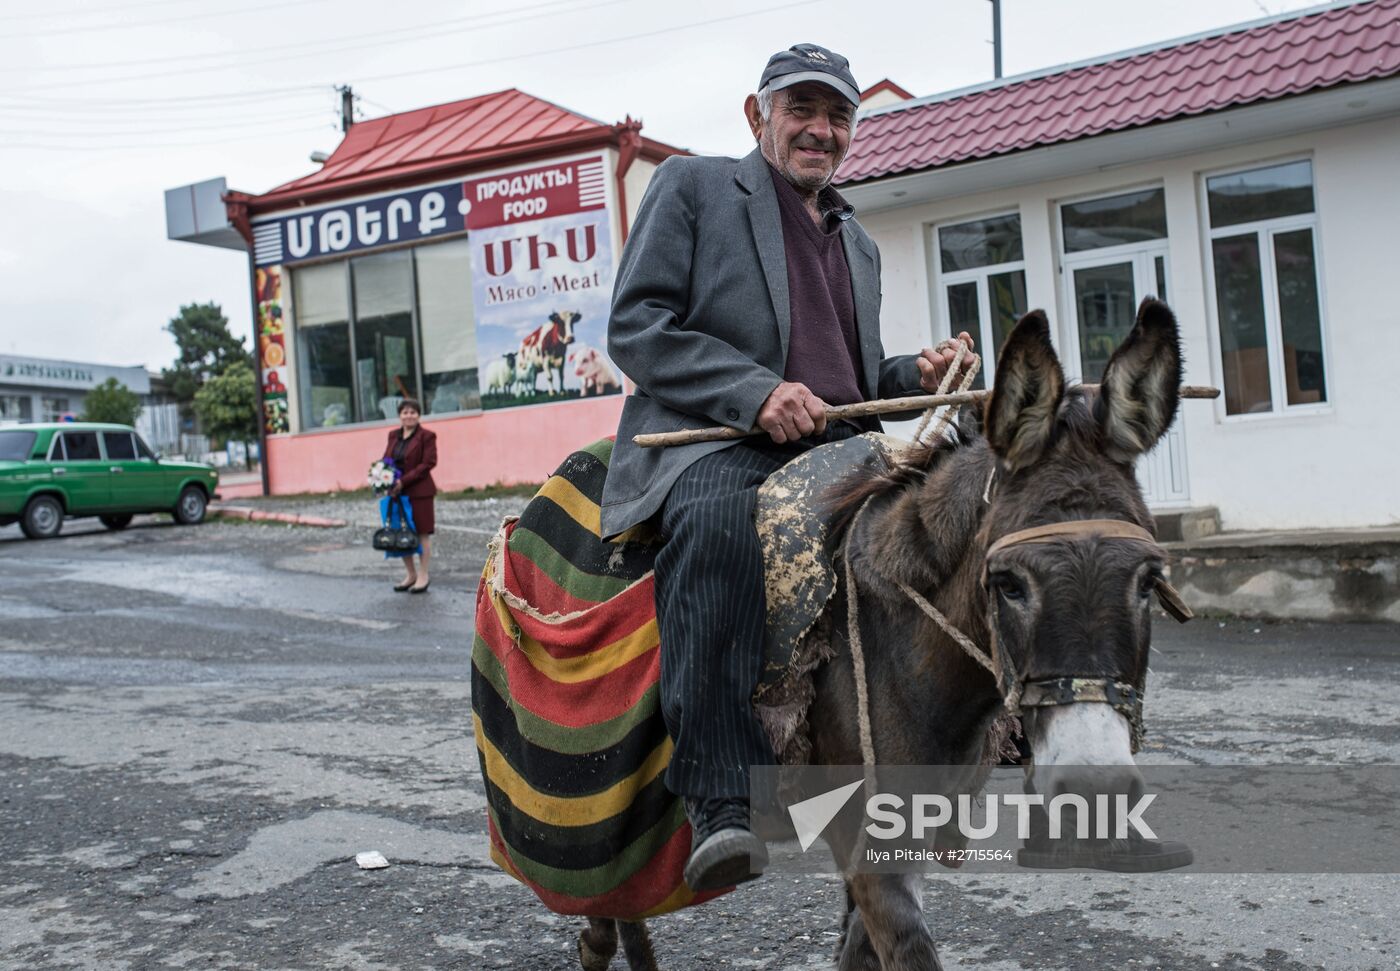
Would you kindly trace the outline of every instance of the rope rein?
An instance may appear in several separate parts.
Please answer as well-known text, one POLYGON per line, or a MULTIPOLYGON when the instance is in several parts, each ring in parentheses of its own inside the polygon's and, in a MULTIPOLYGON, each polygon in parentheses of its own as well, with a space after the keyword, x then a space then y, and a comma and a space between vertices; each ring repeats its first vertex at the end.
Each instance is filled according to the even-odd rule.
MULTIPOLYGON (((914 444, 918 445, 937 440, 960 409, 961 405, 950 405, 945 409, 942 417, 930 436, 925 440, 924 433, 938 410, 938 406, 929 407, 921 418, 913 437, 914 444)), ((940 395, 947 395, 970 348, 960 340, 944 340, 934 350, 955 349, 955 355, 935 394, 940 395)), ((970 365, 962 376, 959 393, 967 392, 980 368, 980 357, 973 355, 970 365)))
POLYGON ((917 591, 902 581, 897 581, 898 588, 928 616, 955 642, 959 645, 966 654, 999 680, 999 673, 994 660, 981 650, 974 641, 953 624, 948 618, 917 591))
MULTIPOLYGON (((859 620, 859 596, 856 588, 848 532, 848 541, 844 546, 843 556, 848 608, 847 628, 848 640, 852 651, 853 675, 856 690, 859 740, 863 764, 868 768, 875 765, 876 761, 869 707, 868 683, 859 620)), ((870 504, 868 499, 861 507, 852 521, 850 529, 852 534, 870 504)))

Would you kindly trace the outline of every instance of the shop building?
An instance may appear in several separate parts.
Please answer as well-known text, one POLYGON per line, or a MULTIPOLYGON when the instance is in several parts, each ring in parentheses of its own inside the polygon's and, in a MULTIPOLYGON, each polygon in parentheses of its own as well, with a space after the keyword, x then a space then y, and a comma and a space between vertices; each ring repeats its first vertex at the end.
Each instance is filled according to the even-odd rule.
POLYGON ((0 355, 0 422, 51 422, 77 419, 82 415, 86 394, 112 378, 142 398, 148 407, 152 399, 151 375, 141 366, 127 367, 9 355, 0 355))
POLYGON ((887 104, 864 111, 838 182, 882 252, 884 346, 906 352, 965 329, 976 335, 992 384, 994 357, 1014 321, 1030 307, 1049 311, 1061 360, 1070 378, 1095 383, 1146 294, 1162 295, 1179 315, 1188 383, 1221 387, 1219 400, 1185 402, 1167 439, 1140 463, 1139 476, 1156 511, 1214 508, 1226 529, 1354 527, 1400 523, 1394 364, 1400 357, 1400 307, 1387 286, 1400 260, 1394 229, 1400 222, 1400 0, 1371 0, 1330 6, 951 93, 887 104))
POLYGON ((265 479, 272 494, 360 488, 404 397, 417 398, 440 440, 436 481, 447 490, 544 479, 570 450, 614 432, 623 394, 622 376, 606 356, 606 326, 616 257, 655 165, 681 150, 644 138, 640 122, 601 123, 519 91, 509 90, 354 124, 318 171, 260 195, 226 190, 222 179, 168 191, 167 215, 170 238, 242 249, 249 253, 264 424, 265 479))

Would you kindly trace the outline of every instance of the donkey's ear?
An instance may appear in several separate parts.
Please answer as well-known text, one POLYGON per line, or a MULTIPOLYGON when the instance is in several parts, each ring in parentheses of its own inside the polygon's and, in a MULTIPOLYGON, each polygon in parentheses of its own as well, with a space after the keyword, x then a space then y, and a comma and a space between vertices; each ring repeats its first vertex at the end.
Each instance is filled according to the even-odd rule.
POLYGON ((1103 431, 1106 451, 1115 461, 1130 462, 1150 449, 1163 436, 1174 419, 1179 403, 1179 390, 1182 377, 1182 359, 1176 317, 1165 303, 1150 297, 1141 301, 1135 326, 1107 363, 1102 383, 1097 416, 1103 431))
POLYGON ((991 447, 1011 471, 1026 467, 1039 458, 1051 436, 1064 389, 1063 372, 1050 340, 1049 323, 1043 310, 1035 310, 1021 318, 1006 341, 996 368, 994 389, 986 412, 985 433, 991 447))

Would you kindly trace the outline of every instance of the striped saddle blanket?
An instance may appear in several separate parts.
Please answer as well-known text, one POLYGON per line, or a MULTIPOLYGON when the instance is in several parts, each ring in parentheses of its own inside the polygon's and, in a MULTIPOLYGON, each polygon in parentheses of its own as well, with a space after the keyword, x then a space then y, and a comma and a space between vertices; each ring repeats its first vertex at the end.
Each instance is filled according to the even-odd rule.
MULTIPOLYGON (((490 848, 495 863, 532 889, 551 910, 563 914, 638 919, 689 906, 716 895, 695 896, 682 879, 692 836, 681 801, 665 788, 662 777, 672 750, 659 702, 660 655, 653 586, 654 538, 641 526, 608 543, 600 538, 600 504, 613 442, 606 439, 569 456, 515 520, 507 520, 492 543, 478 591, 471 677, 475 736, 488 799, 490 848)), ((883 461, 895 445, 880 435, 864 435, 811 450, 771 476, 760 490, 755 517, 764 554, 768 619, 762 677, 755 694, 756 711, 781 762, 802 763, 808 758, 806 712, 814 694, 810 674, 831 654, 817 622, 837 585, 820 492, 852 467, 883 461)))
POLYGON ((652 565, 656 550, 639 531, 607 544, 600 539, 600 501, 613 441, 605 440, 571 455, 514 520, 507 520, 493 542, 477 594, 472 683, 475 738, 487 794, 491 855, 500 867, 533 890, 550 910, 561 914, 638 919, 672 911, 716 896, 694 894, 681 875, 692 836, 681 801, 666 789, 662 778, 672 749, 659 704, 659 640, 654 606, 652 565))

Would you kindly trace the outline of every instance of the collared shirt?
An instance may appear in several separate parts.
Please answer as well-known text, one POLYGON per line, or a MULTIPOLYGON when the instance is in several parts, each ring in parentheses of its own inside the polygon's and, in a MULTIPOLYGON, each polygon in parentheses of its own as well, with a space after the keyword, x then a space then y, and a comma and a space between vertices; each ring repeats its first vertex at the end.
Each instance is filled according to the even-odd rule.
POLYGON ((399 468, 400 472, 405 471, 403 467, 405 455, 410 441, 417 430, 415 427, 414 433, 405 436, 401 431, 399 436, 395 440, 392 456, 395 463, 399 468))
POLYGON ((813 220, 800 193, 775 169, 769 165, 780 209, 787 269, 791 322, 785 380, 802 383, 829 405, 848 404, 865 400, 860 388, 861 361, 850 274, 842 242, 841 224, 855 213, 852 207, 830 186, 820 191, 817 202, 824 216, 820 228, 813 220))

